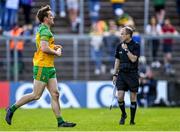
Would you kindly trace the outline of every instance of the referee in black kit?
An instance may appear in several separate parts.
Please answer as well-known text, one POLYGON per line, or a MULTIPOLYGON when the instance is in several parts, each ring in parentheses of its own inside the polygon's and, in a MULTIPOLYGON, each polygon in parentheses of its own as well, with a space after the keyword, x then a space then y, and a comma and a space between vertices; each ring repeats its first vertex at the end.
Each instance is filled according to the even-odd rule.
POLYGON ((138 58, 140 54, 140 46, 137 42, 133 41, 132 37, 133 33, 133 28, 132 28, 128 26, 121 28, 120 32, 121 42, 118 44, 115 55, 115 63, 114 68, 113 83, 115 84, 118 91, 118 103, 122 113, 121 118, 119 122, 120 125, 124 125, 125 124, 125 120, 127 117, 127 115, 125 109, 125 104, 124 99, 125 91, 131 90, 130 91, 130 98, 131 102, 130 111, 131 114, 130 125, 135 125, 135 122, 134 122, 136 111, 137 105, 136 101, 139 84, 138 67, 138 58))

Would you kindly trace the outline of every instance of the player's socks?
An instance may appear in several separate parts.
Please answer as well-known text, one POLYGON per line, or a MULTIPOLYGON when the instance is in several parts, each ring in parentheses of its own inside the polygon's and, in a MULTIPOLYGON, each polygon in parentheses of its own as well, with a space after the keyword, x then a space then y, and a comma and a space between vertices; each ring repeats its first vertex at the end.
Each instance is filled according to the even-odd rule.
POLYGON ((18 107, 14 104, 10 107, 10 111, 14 113, 18 107))
POLYGON ((125 102, 123 101, 120 102, 119 100, 118 102, 120 110, 121 108, 122 116, 125 116, 126 115, 125 106, 125 102))
POLYGON ((62 117, 57 117, 57 120, 58 124, 62 124, 64 121, 62 117))
POLYGON ((131 102, 130 110, 131 116, 130 124, 133 123, 134 123, 135 116, 136 112, 137 104, 136 102, 131 102))

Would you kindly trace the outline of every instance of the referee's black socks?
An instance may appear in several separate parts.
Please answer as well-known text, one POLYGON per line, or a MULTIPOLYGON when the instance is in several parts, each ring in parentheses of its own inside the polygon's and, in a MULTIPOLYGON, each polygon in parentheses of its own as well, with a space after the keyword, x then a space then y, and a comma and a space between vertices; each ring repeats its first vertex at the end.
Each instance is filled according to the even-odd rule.
POLYGON ((125 102, 123 101, 118 101, 119 106, 120 110, 121 108, 122 116, 125 116, 126 115, 125 106, 125 102))
POLYGON ((131 116, 131 120, 129 121, 134 123, 135 114, 136 114, 137 103, 135 102, 131 102, 130 110, 131 116))

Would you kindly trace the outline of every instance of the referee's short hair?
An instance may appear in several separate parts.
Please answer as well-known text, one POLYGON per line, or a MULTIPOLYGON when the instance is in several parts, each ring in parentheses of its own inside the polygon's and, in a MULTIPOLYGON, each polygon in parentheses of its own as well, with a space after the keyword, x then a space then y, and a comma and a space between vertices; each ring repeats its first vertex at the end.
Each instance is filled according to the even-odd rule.
POLYGON ((124 26, 126 27, 122 27, 125 29, 126 33, 130 35, 131 38, 133 34, 133 32, 136 30, 134 28, 129 26, 124 26))

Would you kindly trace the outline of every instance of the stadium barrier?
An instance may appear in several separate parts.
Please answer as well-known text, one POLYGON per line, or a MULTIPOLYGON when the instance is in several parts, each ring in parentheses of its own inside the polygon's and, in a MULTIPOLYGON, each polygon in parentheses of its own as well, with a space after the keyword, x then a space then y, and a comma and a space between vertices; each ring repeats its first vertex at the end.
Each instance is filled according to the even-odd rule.
MULTIPOLYGON (((111 103, 113 95, 113 87, 112 81, 76 81, 78 82, 72 81, 68 81, 66 82, 60 83, 59 82, 58 87, 60 91, 60 99, 61 107, 64 108, 94 108, 109 107, 111 103)), ((0 108, 5 108, 13 104, 23 96, 23 95, 31 92, 33 88, 33 83, 27 82, 0 82, 0 108)), ((50 94, 49 93, 46 89, 43 93, 41 98, 37 101, 31 102, 21 107, 23 108, 51 108, 50 94)), ((157 82, 157 96, 155 102, 157 104, 161 101, 159 100, 164 100, 164 102, 168 103, 168 92, 167 81, 162 80, 157 82)), ((126 93, 125 98, 126 106, 130 107, 130 97, 129 93, 126 93)), ((117 100, 114 100, 113 105, 117 107, 117 100)))

